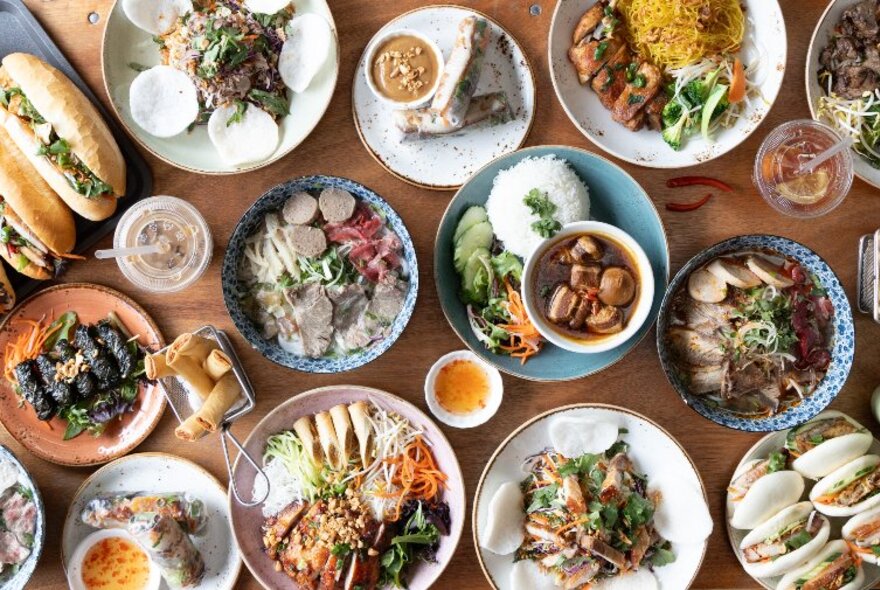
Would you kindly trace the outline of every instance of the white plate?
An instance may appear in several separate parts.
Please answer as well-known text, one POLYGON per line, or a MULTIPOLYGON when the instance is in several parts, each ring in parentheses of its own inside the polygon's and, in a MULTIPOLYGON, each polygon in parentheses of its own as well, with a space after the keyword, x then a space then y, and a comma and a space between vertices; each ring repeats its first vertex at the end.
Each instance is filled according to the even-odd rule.
MULTIPOLYGON (((520 482, 526 477, 520 466, 526 458, 550 446, 548 427, 552 419, 559 416, 585 418, 612 423, 629 431, 620 438, 629 443, 629 454, 638 470, 647 475, 649 486, 662 475, 675 474, 682 482, 691 484, 701 490, 705 499, 705 489, 696 467, 681 445, 658 425, 646 417, 620 407, 601 404, 579 404, 555 409, 529 420, 512 433, 499 447, 490 459, 483 473, 476 492, 472 517, 474 543, 477 548, 477 555, 484 573, 495 589, 507 588, 513 562, 512 555, 498 556, 479 546, 479 528, 485 526, 489 503, 496 490, 505 482, 514 481, 520 482)), ((675 562, 654 570, 662 590, 678 590, 689 587, 699 571, 708 543, 707 539, 699 544, 673 544, 672 549, 676 556, 675 562)))
MULTIPOLYGON (((78 490, 67 512, 62 535, 62 561, 65 571, 77 545, 95 530, 81 521, 80 515, 86 503, 99 493, 145 492, 153 493, 185 492, 205 502, 207 522, 204 532, 190 537, 205 560, 206 571, 201 583, 189 590, 225 590, 233 588, 241 567, 241 559, 233 536, 228 509, 227 490, 209 473, 199 466, 185 459, 164 453, 139 453, 126 456, 110 463, 93 473, 78 490)), ((163 581, 159 589, 169 590, 168 585, 163 581)))
MULTIPOLYGON (((773 451, 779 450, 784 445, 788 430, 784 430, 769 434, 761 439, 745 454, 733 473, 737 473, 744 463, 754 460, 766 458, 773 451)), ((726 513, 726 526, 729 540, 734 553, 742 565, 743 561, 739 546, 742 540, 750 531, 735 529, 729 524, 733 511, 733 504, 725 499, 726 513)), ((861 589, 873 588, 880 580, 880 566, 864 563, 862 566, 865 573, 865 582, 861 589)), ((841 527, 852 517, 836 517, 826 516, 831 525, 831 534, 828 540, 841 539, 841 527)), ((768 578, 751 577, 766 590, 774 590, 783 576, 768 578)), ((809 500, 809 493, 816 482, 804 477, 805 487, 801 500, 809 500)), ((880 442, 875 438, 868 452, 874 454, 880 454, 880 442)))
MULTIPOLYGON (((860 2, 860 0, 832 0, 820 18, 811 38, 805 66, 806 71, 805 78, 807 97, 812 117, 816 120, 816 114, 819 98, 825 94, 818 82, 819 56, 827 43, 844 10, 860 2)), ((875 187, 880 187, 880 169, 875 168, 859 154, 853 153, 854 175, 875 187)))
POLYGON ((428 189, 451 190, 459 187, 474 172, 497 157, 517 149, 523 145, 531 127, 535 112, 535 81, 528 60, 516 39, 491 18, 474 10, 450 5, 424 7, 408 12, 391 21, 376 33, 377 37, 393 29, 415 29, 431 37, 447 58, 454 45, 460 20, 475 13, 489 21, 491 36, 485 57, 483 70, 476 94, 502 90, 506 92, 515 118, 507 124, 466 129, 458 134, 400 143, 390 121, 394 108, 380 101, 369 89, 365 75, 366 49, 359 60, 354 79, 352 105, 355 123, 362 141, 374 158, 391 173, 404 181, 428 189))
POLYGON ((296 14, 315 13, 324 17, 331 25, 334 39, 329 57, 304 93, 290 93, 290 114, 279 121, 280 129, 280 142, 274 154, 264 161, 240 166, 231 166, 224 163, 208 137, 207 125, 199 125, 191 132, 164 139, 149 135, 134 122, 129 105, 129 87, 138 73, 129 64, 140 64, 149 68, 160 63, 159 49, 149 34, 133 25, 125 15, 120 2, 115 3, 108 17, 102 45, 102 66, 105 88, 115 113, 130 134, 146 149, 159 158, 179 168, 204 174, 232 174, 254 170, 269 165, 289 153, 303 141, 316 126, 329 106, 337 79, 339 64, 337 35, 332 15, 325 0, 294 0, 296 14))
POLYGON ((660 133, 647 129, 634 133, 612 120, 610 112, 602 106, 596 94, 590 88, 580 85, 576 72, 567 56, 573 31, 579 19, 595 0, 558 0, 549 32, 548 51, 552 82, 559 100, 571 120, 581 133, 604 151, 631 163, 653 168, 679 168, 701 164, 725 154, 743 142, 762 122, 776 99, 785 73, 787 50, 786 30, 782 13, 777 0, 742 0, 748 20, 746 39, 743 48, 744 62, 748 62, 750 56, 761 54, 763 59, 754 79, 759 82, 764 100, 756 100, 733 127, 719 132, 713 143, 707 143, 699 135, 688 138, 680 151, 672 150, 663 140, 660 133))

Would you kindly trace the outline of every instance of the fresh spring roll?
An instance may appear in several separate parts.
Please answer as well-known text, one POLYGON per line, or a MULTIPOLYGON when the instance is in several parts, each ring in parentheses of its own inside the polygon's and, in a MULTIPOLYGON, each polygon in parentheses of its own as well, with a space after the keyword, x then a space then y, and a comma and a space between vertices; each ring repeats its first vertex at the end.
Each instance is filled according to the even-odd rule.
POLYGON ((170 363, 176 356, 186 356, 192 358, 197 361, 200 365, 204 363, 211 351, 219 347, 216 341, 198 336, 190 333, 185 333, 178 336, 170 346, 166 353, 167 359, 170 363))
POLYGON ((864 455, 837 469, 816 483, 810 493, 810 499, 819 511, 827 515, 837 517, 851 516, 874 507, 880 505, 880 455, 864 455))
POLYGON ((303 416, 296 421, 293 426, 294 431, 313 461, 315 465, 321 465, 324 457, 314 424, 310 416, 303 416))
POLYGON ((207 399, 214 387, 214 383, 207 374, 200 363, 193 358, 179 354, 172 358, 166 355, 166 361, 169 367, 193 389, 202 400, 207 399))
POLYGON ((95 376, 99 390, 107 390, 115 388, 120 382, 120 373, 116 363, 106 350, 101 347, 87 325, 81 324, 75 328, 73 343, 83 354, 90 366, 90 372, 95 376))
POLYGON ((840 539, 829 542, 818 554, 801 567, 794 570, 783 577, 777 586, 775 590, 798 590, 805 588, 828 590, 860 590, 864 582, 864 574, 860 564, 846 543, 840 539))
POLYGON ((827 542, 830 534, 830 524, 827 518, 819 514, 807 500, 784 509, 769 520, 746 535, 740 544, 740 550, 745 570, 753 577, 774 577, 788 573, 818 553, 827 542))
POLYGON ((340 444, 329 412, 322 412, 315 415, 315 422, 319 441, 325 457, 330 467, 339 470, 342 466, 340 444))
POLYGON ((240 397, 241 391, 237 378, 233 373, 226 373, 216 384, 203 404, 194 414, 199 425, 211 432, 216 431, 222 423, 226 413, 240 397))
POLYGON ((218 381, 232 369, 232 361, 226 353, 219 349, 213 349, 208 355, 204 364, 204 368, 209 377, 216 382, 218 381))
POLYGON ((126 528, 132 518, 138 514, 149 513, 170 517, 175 521, 189 534, 199 534, 204 529, 207 519, 204 503, 181 492, 158 494, 141 492, 109 494, 98 495, 87 503, 81 515, 82 521, 89 526, 102 529, 119 528, 126 528))
POLYGON ((880 565, 880 507, 876 507, 853 517, 845 523, 842 529, 842 536, 848 542, 850 546, 864 561, 876 565, 880 565))
POLYGON ((133 516, 127 529, 159 568, 163 578, 170 587, 175 589, 194 586, 200 582, 205 572, 204 560, 188 535, 174 519, 157 513, 144 513, 133 516))
POLYGON ((367 402, 359 401, 349 405, 348 409, 358 443, 361 461, 364 468, 369 467, 373 462, 375 442, 374 443, 373 427, 370 417, 370 408, 367 402))
POLYGON ((850 417, 838 411, 824 411, 813 419, 798 427, 790 430, 786 438, 785 447, 794 459, 791 467, 807 478, 818 479, 868 452, 873 439, 869 431, 850 417))
POLYGON ((436 93, 430 108, 444 119, 452 126, 457 129, 463 125, 465 116, 479 81, 486 49, 488 45, 490 33, 488 23, 485 19, 473 15, 463 19, 459 25, 456 42, 447 61, 436 93))
POLYGON ((176 375, 176 372, 172 368, 168 366, 165 354, 163 353, 157 353, 145 356, 145 374, 148 379, 153 380, 176 375))
POLYGON ((449 121, 430 109, 406 110, 396 110, 393 114, 394 124, 402 136, 402 141, 420 140, 440 135, 449 135, 467 127, 476 125, 485 122, 489 127, 506 123, 513 119, 513 115, 506 92, 495 92, 473 97, 467 110, 463 123, 460 127, 454 127, 449 121))
POLYGON ((347 466, 355 452, 356 440, 348 410, 346 404, 340 404, 331 408, 330 413, 339 446, 340 454, 340 466, 347 466))
POLYGON ((773 452, 768 459, 752 461, 745 464, 737 471, 728 489, 728 502, 733 506, 733 514, 730 522, 733 527, 739 529, 752 529, 757 527, 781 510, 797 502, 804 491, 804 480, 799 473, 785 469, 786 463, 785 455, 780 452, 773 452))

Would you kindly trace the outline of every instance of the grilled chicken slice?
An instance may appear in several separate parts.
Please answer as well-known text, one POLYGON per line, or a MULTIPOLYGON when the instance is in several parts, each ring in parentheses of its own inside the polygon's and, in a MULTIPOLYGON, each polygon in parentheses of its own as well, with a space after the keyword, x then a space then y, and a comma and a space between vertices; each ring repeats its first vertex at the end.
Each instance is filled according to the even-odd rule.
POLYGON ((572 44, 577 45, 581 43, 587 36, 592 34, 602 21, 607 3, 600 1, 595 4, 584 13, 580 19, 573 33, 572 44))
POLYGON ((630 551, 630 561, 632 569, 637 570, 651 545, 653 540, 653 536, 646 526, 642 526, 637 531, 634 537, 633 545, 630 551))
POLYGON ((661 90, 648 103, 644 109, 646 116, 647 123, 649 128, 656 131, 661 131, 663 126, 662 121, 662 113, 665 107, 668 102, 668 98, 665 92, 661 90))
POLYGON ((644 126, 646 119, 646 115, 644 111, 640 111, 630 120, 623 123, 625 127, 631 131, 636 132, 641 130, 644 126))
POLYGON ((610 459, 606 476, 600 488, 600 501, 605 502, 622 498, 626 485, 626 479, 627 475, 632 469, 632 464, 626 453, 619 453, 610 459))
POLYGON ((340 562, 340 556, 331 555, 326 564, 320 577, 319 590, 343 590, 344 582, 342 578, 344 564, 340 562))
POLYGON ((301 517, 308 507, 308 503, 299 501, 290 504, 275 516, 268 518, 263 527, 263 543, 271 560, 275 560, 277 556, 278 548, 281 543, 299 521, 301 517))
POLYGON ((603 106, 607 109, 611 110, 617 99, 624 90, 626 83, 624 68, 632 59, 632 54, 626 45, 621 45, 618 49, 598 72, 592 80, 591 86, 598 96, 603 106))
POLYGON ((620 49, 623 45, 622 41, 615 39, 609 39, 601 41, 594 40, 586 41, 569 49, 568 56, 576 70, 581 84, 587 84, 620 49))
POLYGON ((374 549, 370 548, 365 554, 359 552, 355 554, 351 562, 344 584, 344 590, 353 590, 357 588, 368 589, 377 588, 380 576, 380 553, 374 549))
POLYGON ((626 558, 625 554, 615 549, 606 543, 596 537, 587 535, 582 538, 580 544, 584 549, 593 555, 601 558, 617 567, 618 569, 622 569, 626 564, 626 558))
POLYGON ((625 123, 633 119, 660 90, 662 79, 660 69, 648 62, 642 62, 637 71, 634 80, 626 84, 622 92, 617 98, 611 109, 613 119, 618 122, 625 123), (636 81, 645 80, 643 85, 637 86, 636 81))
POLYGON ((578 514, 585 513, 587 508, 578 479, 574 475, 570 475, 563 478, 562 485, 563 496, 567 509, 573 513, 578 514))

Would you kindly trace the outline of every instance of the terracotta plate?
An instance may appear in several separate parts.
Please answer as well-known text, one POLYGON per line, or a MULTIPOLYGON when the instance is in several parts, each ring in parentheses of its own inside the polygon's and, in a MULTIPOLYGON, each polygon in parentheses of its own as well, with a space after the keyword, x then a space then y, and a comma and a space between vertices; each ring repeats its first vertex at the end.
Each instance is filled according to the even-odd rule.
MULTIPOLYGON (((457 458, 447 439, 436 425, 419 409, 401 398, 377 389, 350 385, 340 385, 319 388, 293 397, 270 412, 253 430, 245 443, 245 448, 252 457, 262 457, 267 439, 270 435, 291 429, 297 418, 328 410, 337 404, 365 400, 387 410, 398 413, 424 432, 425 440, 430 441, 439 468, 448 475, 447 488, 442 498, 449 504, 451 520, 450 534, 441 538, 436 563, 417 563, 409 570, 407 583, 409 590, 424 590, 431 587, 451 560, 460 539, 466 514, 466 504, 463 479, 457 458)), ((278 572, 264 551, 261 536, 262 513, 261 506, 246 507, 235 502, 230 493, 230 511, 235 537, 245 563, 256 579, 266 588, 272 590, 302 590, 300 586, 282 572, 278 572)), ((252 495, 255 477, 254 471, 247 462, 239 459, 234 466, 231 484, 236 486, 243 499, 249 499, 252 495)))
MULTIPOLYGON (((97 437, 84 433, 69 442, 62 439, 67 423, 56 417, 47 423, 38 420, 32 408, 21 400, 12 386, 3 378, 0 383, 0 421, 13 437, 31 452, 43 459, 57 464, 73 466, 87 466, 101 464, 128 453, 147 437, 157 424, 165 408, 165 398, 156 386, 141 386, 134 410, 108 426, 104 433, 97 437)), ((165 345, 156 325, 143 309, 126 296, 109 288, 93 284, 75 283, 53 286, 25 299, 0 325, 0 350, 5 350, 6 345, 25 328, 21 319, 56 318, 69 311, 75 311, 81 323, 94 323, 104 318, 113 310, 130 332, 139 336, 140 345, 155 350, 165 345)))

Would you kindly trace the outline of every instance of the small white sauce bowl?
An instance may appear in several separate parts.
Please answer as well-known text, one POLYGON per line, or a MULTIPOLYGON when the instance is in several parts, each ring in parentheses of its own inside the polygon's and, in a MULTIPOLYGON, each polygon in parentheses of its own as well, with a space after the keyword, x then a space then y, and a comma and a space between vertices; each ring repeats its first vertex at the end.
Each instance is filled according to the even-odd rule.
MULTIPOLYGON (((94 532, 85 537, 75 548, 67 567, 67 577, 70 590, 87 590, 82 578, 82 563, 89 549, 102 540, 109 538, 121 538, 129 541, 143 550, 130 534, 122 529, 102 529, 94 532)), ((147 583, 144 590, 158 590, 162 581, 159 569, 144 551, 147 556, 150 571, 147 583)))
POLYGON ((427 374, 425 382, 425 396, 427 404, 432 414, 439 420, 449 426, 457 428, 471 428, 484 424, 495 415, 501 404, 503 397, 503 382, 499 371, 468 350, 461 350, 448 353, 436 361, 427 374), (452 362, 459 360, 472 362, 485 372, 489 385, 489 390, 485 407, 468 414, 458 414, 450 412, 441 406, 437 399, 435 390, 438 374, 442 368, 452 362))
POLYGON ((412 29, 398 29, 377 35, 371 42, 366 52, 364 69, 367 85, 375 96, 381 101, 395 108, 407 110, 421 108, 431 102, 439 87, 445 68, 445 63, 443 53, 434 41, 420 32, 412 29), (419 39, 434 53, 438 66, 437 75, 433 85, 425 96, 416 100, 405 102, 395 100, 385 95, 376 85, 372 75, 373 63, 379 49, 389 40, 400 36, 411 36, 419 39))
POLYGON ((554 236, 541 242, 527 260, 524 268, 521 293, 526 310, 537 330, 546 340, 559 347, 572 352, 589 354, 609 351, 621 345, 631 338, 642 326, 649 316, 653 303, 655 284, 651 263, 641 246, 627 233, 615 226, 597 221, 582 221, 566 225, 554 236), (538 260, 547 249, 558 242, 582 234, 596 235, 617 243, 629 251, 635 263, 639 289, 633 312, 624 328, 621 332, 608 335, 601 335, 589 340, 577 340, 563 334, 544 318, 541 308, 542 302, 536 299, 532 286, 538 260))

